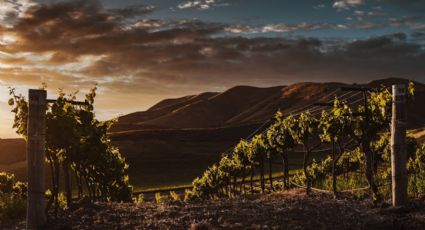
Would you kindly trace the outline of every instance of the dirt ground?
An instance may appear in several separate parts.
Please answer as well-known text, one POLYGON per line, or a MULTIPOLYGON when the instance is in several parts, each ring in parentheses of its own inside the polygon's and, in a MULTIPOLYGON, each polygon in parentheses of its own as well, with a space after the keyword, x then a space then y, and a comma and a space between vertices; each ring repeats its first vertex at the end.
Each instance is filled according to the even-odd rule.
POLYGON ((350 196, 335 199, 331 196, 317 193, 307 197, 303 190, 292 190, 285 192, 278 192, 266 195, 256 195, 240 198, 198 202, 186 203, 175 202, 159 203, 149 202, 141 204, 97 203, 86 203, 77 208, 62 213, 60 218, 51 222, 43 229, 398 229, 425 229, 425 201, 415 200, 405 207, 396 209, 389 207, 372 207, 369 199, 350 196))

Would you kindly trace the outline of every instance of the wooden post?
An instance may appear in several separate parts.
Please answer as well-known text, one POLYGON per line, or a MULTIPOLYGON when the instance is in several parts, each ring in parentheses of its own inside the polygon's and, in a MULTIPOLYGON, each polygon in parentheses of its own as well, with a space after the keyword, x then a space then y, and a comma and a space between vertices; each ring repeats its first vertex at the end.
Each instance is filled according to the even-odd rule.
POLYGON ((392 205, 395 207, 404 205, 407 201, 407 175, 406 164, 407 160, 406 145, 406 129, 407 125, 406 108, 406 95, 407 91, 405 85, 392 85, 392 94, 393 99, 392 106, 392 113, 391 136, 391 157, 392 179, 392 205))
POLYGON ((28 113, 27 146, 28 189, 27 210, 27 229, 36 229, 41 227, 46 222, 45 209, 45 164, 45 125, 46 103, 46 90, 29 90, 29 109, 28 113))

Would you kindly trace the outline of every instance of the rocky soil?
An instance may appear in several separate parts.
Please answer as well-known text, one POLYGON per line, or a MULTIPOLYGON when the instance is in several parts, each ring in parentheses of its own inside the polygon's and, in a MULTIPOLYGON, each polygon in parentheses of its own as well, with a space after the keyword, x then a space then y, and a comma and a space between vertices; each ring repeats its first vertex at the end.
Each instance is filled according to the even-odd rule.
POLYGON ((346 196, 335 200, 330 195, 316 194, 307 197, 302 190, 293 190, 286 192, 278 192, 267 195, 255 195, 242 198, 188 203, 170 202, 157 204, 153 202, 138 204, 98 203, 86 203, 71 211, 65 211, 58 220, 49 223, 46 229, 425 229, 425 201, 415 201, 403 208, 396 209, 387 207, 373 208, 368 199, 351 196, 346 196))

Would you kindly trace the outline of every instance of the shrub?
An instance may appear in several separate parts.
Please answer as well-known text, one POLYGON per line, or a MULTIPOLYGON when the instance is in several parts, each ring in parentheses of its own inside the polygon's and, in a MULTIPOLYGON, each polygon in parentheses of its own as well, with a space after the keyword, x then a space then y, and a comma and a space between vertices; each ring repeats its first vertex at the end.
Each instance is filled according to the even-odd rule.
POLYGON ((26 214, 26 200, 20 196, 12 193, 2 193, 4 194, 0 194, 0 221, 1 223, 5 223, 14 220, 24 218, 26 214))
POLYGON ((14 176, 15 175, 4 172, 0 172, 0 193, 11 193, 13 192, 14 180, 14 176))
POLYGON ((424 197, 425 195, 425 145, 422 146, 422 147, 417 150, 415 156, 408 161, 408 172, 409 176, 408 183, 409 193, 416 197, 424 197))
POLYGON ((13 193, 17 195, 18 195, 24 199, 28 198, 27 197, 27 192, 28 188, 27 187, 27 183, 23 183, 23 182, 18 181, 14 184, 13 189, 13 193))
POLYGON ((0 221, 3 223, 8 222, 12 220, 23 218, 25 216, 26 212, 27 184, 19 181, 15 182, 15 175, 4 172, 0 172, 0 221))

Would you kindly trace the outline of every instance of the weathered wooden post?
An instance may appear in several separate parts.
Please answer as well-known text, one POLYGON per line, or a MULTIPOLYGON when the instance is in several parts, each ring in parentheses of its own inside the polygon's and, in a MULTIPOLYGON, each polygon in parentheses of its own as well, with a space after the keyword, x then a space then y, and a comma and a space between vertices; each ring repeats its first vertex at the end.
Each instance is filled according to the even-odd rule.
POLYGON ((392 105, 392 113, 391 136, 391 157, 392 179, 392 206, 399 206, 404 205, 407 201, 407 176, 406 163, 407 159, 406 146, 406 131, 407 123, 406 108, 407 90, 405 85, 392 85, 392 96, 393 100, 392 105))
POLYGON ((27 229, 36 229, 46 223, 45 208, 45 163, 45 125, 46 103, 46 90, 29 90, 29 105, 28 118, 27 141, 27 148, 28 188, 27 211, 27 229))

